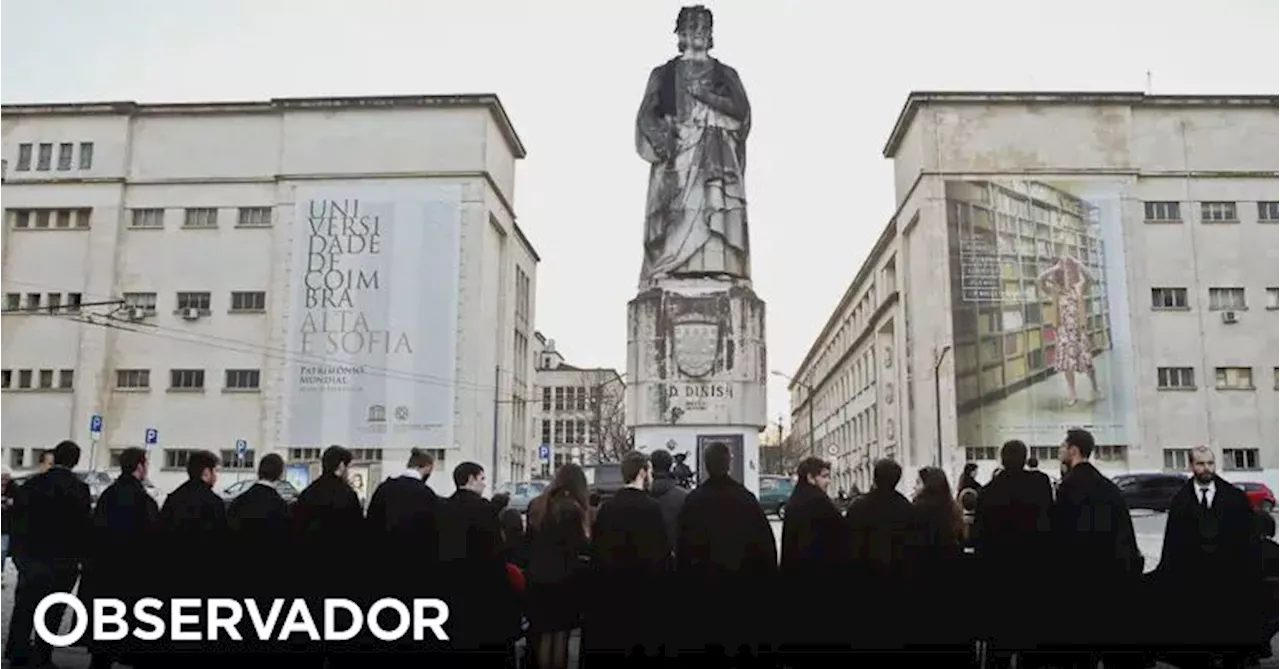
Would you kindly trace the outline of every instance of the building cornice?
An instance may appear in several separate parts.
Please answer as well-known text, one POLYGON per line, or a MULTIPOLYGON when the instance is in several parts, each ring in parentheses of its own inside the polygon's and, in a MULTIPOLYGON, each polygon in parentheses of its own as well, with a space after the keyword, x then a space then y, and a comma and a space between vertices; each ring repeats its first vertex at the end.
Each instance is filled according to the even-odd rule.
POLYGON ((1150 95, 1138 92, 1033 92, 955 91, 914 91, 908 95, 883 150, 883 156, 890 159, 894 156, 920 109, 929 104, 956 105, 986 105, 1005 104, 1028 105, 1090 105, 1155 106, 1188 108, 1223 107, 1277 108, 1280 104, 1280 95, 1150 95))
POLYGON ((115 115, 132 116, 167 115, 269 114, 313 111, 326 112, 349 110, 471 107, 487 109, 498 125, 510 150, 517 159, 526 158, 527 152, 502 104, 496 94, 458 94, 454 95, 416 95, 296 98, 275 98, 265 101, 196 102, 170 103, 138 103, 133 101, 5 104, 0 107, 0 114, 18 116, 63 115, 115 115))

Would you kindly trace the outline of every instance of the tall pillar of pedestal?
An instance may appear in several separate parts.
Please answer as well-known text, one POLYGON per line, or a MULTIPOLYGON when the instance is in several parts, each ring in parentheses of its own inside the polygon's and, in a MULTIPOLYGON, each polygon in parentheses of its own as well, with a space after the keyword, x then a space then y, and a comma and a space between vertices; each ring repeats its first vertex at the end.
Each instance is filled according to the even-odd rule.
POLYGON ((686 462, 702 479, 701 452, 709 443, 724 442, 734 455, 733 475, 757 496, 759 492, 759 434, 766 424, 766 385, 765 304, 752 291, 749 281, 681 278, 666 280, 638 294, 628 305, 628 348, 626 414, 638 451, 649 452, 659 448, 687 456, 686 462))

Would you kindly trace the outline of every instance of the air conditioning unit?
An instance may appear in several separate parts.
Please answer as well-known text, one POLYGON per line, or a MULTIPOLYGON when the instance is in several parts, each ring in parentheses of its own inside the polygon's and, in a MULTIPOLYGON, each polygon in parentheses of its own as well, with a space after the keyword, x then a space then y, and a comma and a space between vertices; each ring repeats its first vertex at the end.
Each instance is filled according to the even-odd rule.
POLYGON ((147 317, 147 310, 142 307, 131 307, 128 311, 128 318, 132 321, 141 321, 147 317))
POLYGON ((1228 324, 1233 324, 1237 322, 1238 318, 1237 312, 1233 311, 1223 311, 1222 314, 1222 319, 1223 323, 1228 324))
POLYGON ((201 317, 201 313, 199 309, 193 308, 190 308, 183 310, 182 316, 185 320, 192 321, 197 320, 201 317))

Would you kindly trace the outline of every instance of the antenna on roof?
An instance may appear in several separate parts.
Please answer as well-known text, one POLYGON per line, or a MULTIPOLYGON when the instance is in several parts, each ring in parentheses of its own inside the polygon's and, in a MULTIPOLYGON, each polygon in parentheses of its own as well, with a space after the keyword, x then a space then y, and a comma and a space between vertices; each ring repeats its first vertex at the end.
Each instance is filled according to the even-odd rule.
POLYGON ((1152 71, 1147 69, 1146 74, 1146 83, 1145 92, 1148 96, 1153 94, 1152 71))

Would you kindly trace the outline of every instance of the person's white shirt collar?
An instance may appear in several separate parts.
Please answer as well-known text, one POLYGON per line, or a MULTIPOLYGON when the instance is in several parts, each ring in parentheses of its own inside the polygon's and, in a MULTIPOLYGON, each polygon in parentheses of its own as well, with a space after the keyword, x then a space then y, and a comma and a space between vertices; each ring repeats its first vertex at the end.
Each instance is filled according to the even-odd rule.
POLYGON ((416 469, 405 469, 399 476, 413 478, 420 481, 424 479, 422 472, 416 469))
POLYGON ((1195 500, 1197 504, 1202 504, 1206 496, 1209 505, 1212 506, 1216 493, 1216 481, 1212 480, 1206 484, 1196 480, 1194 483, 1195 500))
POLYGON ((270 487, 274 489, 275 487, 275 482, 261 479, 255 481, 255 485, 264 485, 270 487))

